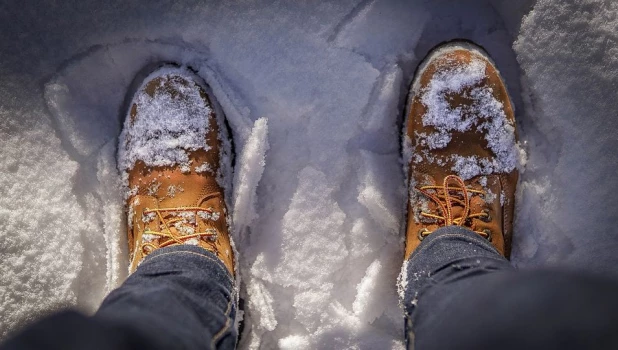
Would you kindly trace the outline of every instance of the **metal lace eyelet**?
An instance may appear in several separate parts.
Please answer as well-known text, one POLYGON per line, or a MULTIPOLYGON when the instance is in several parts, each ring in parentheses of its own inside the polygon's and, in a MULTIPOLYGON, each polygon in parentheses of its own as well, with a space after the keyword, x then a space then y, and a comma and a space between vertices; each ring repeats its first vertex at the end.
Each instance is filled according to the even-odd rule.
POLYGON ((426 228, 420 228, 418 232, 418 237, 421 242, 430 232, 427 228, 426 228))
POLYGON ((485 229, 481 232, 484 232, 487 236, 485 237, 489 243, 490 242, 492 241, 492 234, 491 230, 487 229, 485 229))
POLYGON ((485 209, 481 212, 486 215, 479 218, 482 220, 482 221, 487 223, 491 222, 492 219, 490 213, 488 209, 485 209))

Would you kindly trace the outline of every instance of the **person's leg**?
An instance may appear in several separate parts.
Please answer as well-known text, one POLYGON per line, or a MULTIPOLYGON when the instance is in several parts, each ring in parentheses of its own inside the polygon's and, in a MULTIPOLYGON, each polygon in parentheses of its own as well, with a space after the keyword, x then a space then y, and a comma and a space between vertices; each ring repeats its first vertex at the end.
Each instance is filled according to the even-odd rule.
POLYGON ((406 329, 408 345, 423 350, 430 349, 618 349, 618 281, 557 270, 519 271, 513 269, 509 263, 495 248, 479 235, 464 228, 451 226, 437 230, 423 241, 405 264, 405 295, 406 329))
POLYGON ((405 292, 404 304, 407 316, 408 344, 419 349, 519 349, 618 348, 618 300, 618 283, 595 277, 584 277, 571 273, 552 271, 524 272, 514 271, 507 260, 510 250, 519 154, 514 113, 505 84, 493 62, 481 48, 466 42, 456 42, 441 46, 430 53, 421 65, 413 82, 404 134, 404 155, 408 156, 409 194, 405 262, 402 281, 405 292))
POLYGON ((231 142, 226 132, 222 112, 209 88, 198 76, 186 69, 166 67, 152 73, 144 82, 135 95, 120 138, 118 157, 119 168, 126 178, 130 271, 135 271, 120 290, 113 292, 105 301, 95 317, 138 325, 146 331, 171 335, 165 342, 175 349, 184 344, 187 348, 233 348, 236 343, 234 285, 234 251, 231 241, 228 213, 225 198, 229 198, 229 188, 225 187, 231 173, 231 142))
POLYGON ((2 349, 39 349, 43 348, 68 349, 234 349, 237 333, 234 323, 236 309, 235 305, 233 280, 227 269, 215 255, 199 247, 184 245, 165 248, 153 252, 121 286, 110 294, 93 317, 87 317, 75 312, 64 312, 41 321, 5 344, 2 349))
POLYGON ((119 142, 118 165, 126 184, 127 226, 131 275, 123 285, 108 296, 94 317, 89 318, 73 313, 64 313, 41 322, 15 338, 7 346, 35 349, 42 344, 47 348, 130 349, 189 349, 234 348, 237 332, 234 325, 236 296, 234 284, 235 260, 225 199, 230 197, 224 185, 231 174, 231 143, 225 131, 222 112, 207 85, 191 72, 182 68, 165 67, 152 73, 139 88, 132 101, 119 142))
POLYGON ((66 310, 38 321, 0 345, 1 350, 38 350, 42 349, 51 350, 74 350, 81 349, 104 350, 110 349, 119 350, 147 349, 162 350, 166 348, 160 347, 159 334, 151 335, 140 332, 132 327, 127 327, 122 324, 107 323, 92 317, 88 317, 78 312, 66 310))
POLYGON ((139 329, 146 334, 158 334, 165 337, 162 348, 205 349, 233 349, 236 343, 237 331, 234 324, 236 310, 233 278, 223 263, 212 253, 199 247, 187 245, 180 245, 159 249, 150 254, 120 288, 112 292, 104 301, 94 318, 139 329))

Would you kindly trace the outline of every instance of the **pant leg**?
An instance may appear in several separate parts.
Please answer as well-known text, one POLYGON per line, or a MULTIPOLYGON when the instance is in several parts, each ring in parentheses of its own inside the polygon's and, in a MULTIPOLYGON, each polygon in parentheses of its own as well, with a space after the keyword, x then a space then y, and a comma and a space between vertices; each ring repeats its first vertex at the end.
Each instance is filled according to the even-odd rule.
POLYGON ((236 309, 233 279, 225 267, 215 255, 197 246, 183 245, 160 249, 149 255, 132 275, 117 289, 110 293, 94 316, 86 317, 72 312, 55 315, 34 325, 7 343, 3 349, 39 349, 43 348, 76 349, 234 349, 238 335, 234 325, 236 309))
POLYGON ((152 336, 130 326, 102 321, 94 317, 88 317, 78 312, 66 310, 42 319, 29 326, 0 346, 1 350, 64 350, 85 349, 100 350, 107 349, 122 350, 145 349, 163 350, 158 333, 152 336))
POLYGON ((618 349, 618 282, 600 277, 555 270, 517 271, 484 239, 471 231, 458 227, 446 227, 435 232, 426 238, 406 263, 407 277, 404 299, 408 345, 419 350, 449 349, 618 349))

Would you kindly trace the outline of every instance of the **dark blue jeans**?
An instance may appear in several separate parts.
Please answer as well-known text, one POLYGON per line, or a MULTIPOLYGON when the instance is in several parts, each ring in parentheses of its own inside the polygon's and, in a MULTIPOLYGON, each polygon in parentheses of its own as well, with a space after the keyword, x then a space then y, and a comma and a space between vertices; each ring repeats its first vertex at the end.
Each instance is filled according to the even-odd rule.
POLYGON ((93 317, 87 317, 75 312, 68 311, 50 317, 30 327, 4 345, 2 349, 182 349, 234 349, 238 335, 235 325, 236 304, 232 277, 221 261, 213 254, 197 246, 183 245, 159 249, 149 255, 121 287, 109 294, 93 317))
MULTIPOLYGON (((409 345, 415 345, 417 350, 451 349, 618 349, 618 282, 604 278, 550 270, 516 271, 487 241, 470 231, 456 227, 447 227, 437 231, 425 239, 406 264, 407 282, 404 299, 409 345)), ((5 344, 2 349, 205 349, 211 348, 234 349, 237 337, 234 320, 236 310, 231 276, 220 261, 212 254, 194 246, 179 246, 159 250, 150 255, 123 285, 108 296, 95 316, 88 317, 72 312, 55 315, 30 327, 5 344)))
POLYGON ((406 335, 409 347, 413 346, 418 350, 449 349, 618 349, 618 281, 596 276, 558 270, 516 270, 482 237, 464 228, 451 226, 439 229, 424 240, 407 262, 407 285, 405 289, 406 335))

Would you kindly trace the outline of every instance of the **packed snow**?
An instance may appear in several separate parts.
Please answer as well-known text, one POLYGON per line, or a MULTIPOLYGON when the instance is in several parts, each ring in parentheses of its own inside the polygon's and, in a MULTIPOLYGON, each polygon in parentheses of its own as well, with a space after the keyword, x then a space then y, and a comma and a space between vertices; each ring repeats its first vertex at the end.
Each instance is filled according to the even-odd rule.
POLYGON ((122 183, 116 159, 119 136, 136 78, 151 66, 167 61, 190 67, 209 84, 229 122, 234 140, 236 159, 231 208, 239 257, 244 316, 240 348, 403 348, 403 316, 398 304, 396 280, 402 264, 405 189, 400 142, 403 111, 415 68, 432 47, 453 37, 474 40, 489 52, 506 81, 514 103, 520 138, 528 156, 519 184, 512 258, 517 266, 557 265, 615 274, 618 234, 615 229, 618 156, 615 86, 618 82, 618 3, 598 0, 452 1, 342 0, 313 3, 274 1, 208 2, 195 0, 148 3, 85 0, 77 2, 13 2, 0 5, 0 82, 0 218, 3 224, 0 230, 0 338, 46 314, 72 306, 92 314, 108 292, 123 282, 127 269, 126 216, 123 211, 122 183))

